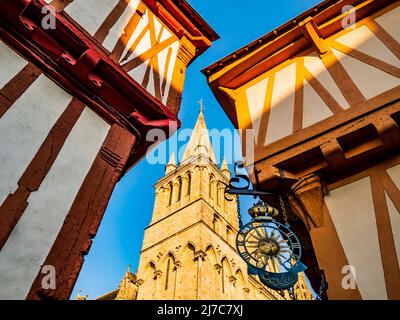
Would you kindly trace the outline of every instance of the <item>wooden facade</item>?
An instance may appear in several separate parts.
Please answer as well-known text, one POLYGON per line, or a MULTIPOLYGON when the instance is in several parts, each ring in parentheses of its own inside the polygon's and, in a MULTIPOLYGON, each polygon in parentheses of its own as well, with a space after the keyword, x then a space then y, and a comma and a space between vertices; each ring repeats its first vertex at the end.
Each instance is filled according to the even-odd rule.
POLYGON ((400 116, 400 1, 347 0, 335 1, 327 0, 282 26, 203 70, 215 95, 236 127, 243 130, 242 145, 245 159, 253 181, 258 178, 260 188, 266 190, 295 189, 289 198, 292 211, 302 222, 297 231, 310 241, 310 250, 305 250, 305 259, 311 261, 308 273, 317 291, 319 282, 316 270, 323 270, 329 285, 327 294, 329 299, 400 299, 400 293, 400 198, 399 152, 400 116), (343 286, 344 268, 349 265, 354 266, 357 288, 343 286), (254 153, 245 153, 251 149, 248 144, 254 146, 254 153))
POLYGON ((218 36, 186 2, 141 0, 5 0, 0 2, 0 159, 2 165, 0 171, 0 299, 68 299, 101 220, 114 187, 123 174, 142 158, 153 142, 146 141, 146 132, 155 128, 163 130, 167 136, 179 127, 178 113, 186 68, 194 59, 207 49, 218 36), (49 265, 55 270, 55 285, 49 287, 44 285, 49 265), (45 27, 50 21, 54 21, 54 27, 45 27))

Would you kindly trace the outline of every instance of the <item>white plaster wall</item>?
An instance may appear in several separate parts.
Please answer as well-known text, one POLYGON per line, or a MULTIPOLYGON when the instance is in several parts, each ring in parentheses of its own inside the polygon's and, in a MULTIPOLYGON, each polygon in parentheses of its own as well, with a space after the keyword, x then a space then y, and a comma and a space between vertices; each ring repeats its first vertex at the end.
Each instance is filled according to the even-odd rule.
POLYGON ((275 73, 275 79, 271 107, 269 122, 267 132, 266 143, 271 143, 284 137, 292 134, 293 126, 294 104, 294 96, 296 76, 296 62, 275 73))
POLYGON ((387 169, 387 172, 398 188, 400 189, 400 165, 396 165, 396 166, 387 169))
MULTIPOLYGON (((97 0, 74 0, 71 4, 66 7, 65 11, 93 36, 103 22, 118 2, 118 0, 105 0, 99 5, 97 0)), ((155 97, 154 79, 153 72, 159 72, 161 84, 163 83, 164 75, 166 76, 166 85, 164 93, 161 98, 162 102, 166 104, 171 86, 173 73, 179 48, 179 42, 176 37, 176 41, 158 54, 159 63, 158 70, 152 70, 146 90, 155 97), (166 70, 166 62, 169 47, 172 50, 167 73, 166 70)), ((124 60, 125 55, 138 38, 144 29, 148 27, 150 18, 148 9, 147 9, 127 42, 120 61, 122 65, 137 57, 152 48, 149 29, 145 34, 132 53, 127 60, 124 60)), ((139 4, 139 0, 131 0, 123 13, 116 23, 111 29, 104 41, 103 46, 111 52, 124 32, 125 29, 136 10, 139 4)), ((162 28, 162 23, 154 16, 154 22, 156 37, 160 39, 160 43, 173 35, 166 27, 162 28)), ((144 61, 141 65, 128 73, 132 78, 140 84, 142 84, 148 63, 148 61, 144 61)))
POLYGON ((56 121, 61 115, 68 105, 72 98, 71 96, 42 74, 0 119, 0 164, 0 205, 2 204, 9 193, 13 193, 17 188, 19 179, 33 158, 56 121))
MULTIPOLYGON (((158 53, 158 69, 157 71, 153 68, 150 72, 149 82, 146 88, 151 95, 155 96, 155 89, 154 76, 153 72, 158 72, 160 80, 160 85, 162 84, 165 76, 166 76, 166 85, 164 94, 161 98, 162 102, 166 104, 171 86, 173 73, 179 48, 179 42, 177 39, 174 43, 158 53), (165 72, 167 65, 168 49, 171 49, 171 53, 167 73, 165 72)), ((120 60, 121 64, 127 63, 152 48, 150 36, 150 31, 147 31, 130 56, 128 60, 120 60)), ((147 10, 139 23, 128 42, 121 59, 123 59, 142 31, 148 26, 150 17, 149 15, 147 10)), ((160 43, 174 35, 165 27, 162 30, 162 25, 155 16, 153 20, 155 29, 155 35, 157 39, 160 39, 160 43)), ((149 59, 128 73, 130 76, 140 84, 142 84, 149 61, 149 59)))
POLYGON ((148 83, 146 87, 146 90, 153 96, 155 96, 155 90, 154 75, 154 71, 155 73, 154 67, 152 67, 149 74, 149 79, 148 83))
POLYGON ((139 0, 131 0, 128 5, 124 12, 115 25, 111 28, 109 33, 104 42, 103 41, 103 46, 111 52, 115 46, 121 36, 123 35, 125 27, 126 27, 136 10, 139 4, 139 0))
POLYGON ((265 103, 267 89, 269 77, 258 82, 252 86, 246 89, 246 93, 249 110, 251 120, 254 131, 254 136, 257 141, 261 120, 265 103))
POLYGON ((303 115, 303 129, 325 119, 333 115, 333 113, 327 105, 314 89, 312 88, 306 80, 304 80, 304 84, 303 91, 304 89, 303 115))
POLYGON ((400 85, 400 79, 389 74, 368 64, 364 63, 357 59, 351 57, 339 51, 332 48, 332 50, 335 55, 340 61, 366 99, 370 99, 391 89, 400 85))
POLYGON ((347 258, 350 265, 354 266, 356 270, 356 279, 358 288, 363 299, 387 299, 387 294, 382 263, 373 201, 372 196, 370 177, 367 177, 332 191, 325 198, 326 203, 347 258))
POLYGON ((324 64, 316 53, 311 54, 311 55, 304 57, 304 65, 307 70, 317 79, 339 104, 342 108, 346 109, 350 107, 349 106, 345 98, 336 84, 329 72, 326 68, 324 64))
MULTIPOLYGON (((149 17, 147 9, 145 13, 146 14, 144 14, 136 27, 123 52, 122 57, 123 58, 124 58, 130 48, 131 48, 135 41, 143 31, 148 25, 149 23, 149 17)), ((151 48, 151 44, 150 33, 151 32, 147 31, 144 36, 136 47, 134 51, 132 53, 128 61, 138 56, 151 48)))
MULTIPOLYGON (((166 84, 164 93, 161 98, 162 102, 166 104, 171 86, 173 73, 179 48, 179 42, 177 38, 173 44, 158 53, 158 70, 151 70, 148 84, 146 88, 151 95, 155 96, 154 72, 158 72, 160 78, 161 86, 166 75, 166 84), (170 59, 168 65, 168 70, 166 70, 167 66, 167 59, 169 48, 171 51, 170 59)), ((149 29, 146 31, 139 43, 135 43, 141 33, 148 27, 150 18, 148 9, 147 9, 127 42, 122 54, 120 62, 123 65, 144 53, 152 48, 149 29), (126 55, 134 43, 136 46, 128 59, 124 60, 126 55)), ((111 52, 122 35, 123 35, 124 29, 133 15, 139 3, 139 0, 135 0, 130 2, 128 7, 120 18, 110 31, 103 44, 111 52)), ((174 35, 165 27, 155 16, 153 20, 156 38, 160 39, 160 43, 174 35)), ((149 59, 134 69, 128 72, 131 77, 140 84, 142 84, 149 61, 149 59)))
POLYGON ((48 253, 58 234, 66 216, 109 130, 110 126, 87 107, 81 115, 66 141, 56 160, 38 191, 31 194, 28 200, 29 205, 0 253, 0 299, 21 299, 25 298, 48 253))
MULTIPOLYGON (((156 17, 154 20, 154 22, 155 34, 159 34, 163 25, 160 22, 156 17)), ((169 35, 165 35, 164 37, 164 39, 169 37, 171 35, 169 31, 167 29, 165 33, 169 35)), ((160 42, 162 41, 161 39, 160 41, 160 42)), ((161 38, 162 40, 163 38, 161 38)))
POLYGON ((129 72, 128 73, 133 79, 141 85, 143 81, 147 67, 148 67, 150 60, 147 60, 136 68, 132 70, 129 72))
POLYGON ((375 35, 368 27, 364 25, 336 39, 336 41, 349 47, 357 50, 386 62, 395 66, 400 67, 400 60, 387 48, 383 42, 378 39, 375 35))
MULTIPOLYGON (((391 223, 394 240, 396 248, 397 256, 400 266, 400 213, 394 205, 389 196, 387 195, 386 195, 391 223)), ((399 190, 400 188, 400 165, 398 165, 391 168, 387 169, 387 173, 388 173, 390 177, 396 185, 399 190)))
POLYGON ((0 89, 12 79, 16 75, 28 64, 26 60, 21 57, 11 49, 3 42, 0 39, 0 71, 1 69, 0 76, 0 89))
POLYGON ((393 237, 395 245, 397 260, 400 267, 400 214, 399 212, 394 205, 387 193, 385 193, 388 209, 391 225, 393 237))
POLYGON ((158 54, 159 60, 159 67, 161 78, 162 79, 164 78, 168 49, 171 48, 171 54, 168 67, 168 71, 166 74, 166 85, 164 94, 162 98, 162 103, 166 105, 169 94, 171 88, 172 80, 178 53, 180 44, 177 40, 175 43, 174 43, 169 47, 165 49, 158 54))
POLYGON ((379 17, 374 20, 379 24, 394 38, 399 42, 400 42, 400 7, 396 7, 396 8, 379 17))
POLYGON ((94 35, 108 15, 117 4, 119 0, 102 0, 100 4, 98 0, 75 0, 65 8, 65 11, 86 30, 89 34, 94 35))

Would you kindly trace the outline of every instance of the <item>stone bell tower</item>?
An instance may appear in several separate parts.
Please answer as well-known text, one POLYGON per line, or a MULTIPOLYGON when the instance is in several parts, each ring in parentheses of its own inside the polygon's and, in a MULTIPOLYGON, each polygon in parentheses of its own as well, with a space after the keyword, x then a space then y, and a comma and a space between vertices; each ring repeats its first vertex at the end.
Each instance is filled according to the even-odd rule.
MULTIPOLYGON (((180 164, 176 163, 175 156, 171 155, 165 174, 155 185, 155 204, 151 222, 145 232, 136 281, 134 283, 138 288, 137 299, 284 299, 277 292, 267 290, 257 279, 247 275, 247 265, 236 252, 235 241, 238 228, 237 200, 227 201, 224 196, 224 189, 231 176, 225 159, 218 168, 205 123, 203 111, 201 109, 195 127, 180 164)), ((303 290, 302 298, 312 297, 308 290, 303 290)), ((299 285, 307 288, 305 281, 299 285)))

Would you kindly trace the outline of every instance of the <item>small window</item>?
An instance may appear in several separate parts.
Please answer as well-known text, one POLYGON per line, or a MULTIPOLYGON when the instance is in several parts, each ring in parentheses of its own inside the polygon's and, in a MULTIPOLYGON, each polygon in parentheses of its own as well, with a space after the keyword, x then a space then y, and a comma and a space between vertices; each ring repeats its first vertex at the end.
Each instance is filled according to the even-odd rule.
POLYGON ((170 183, 169 182, 168 187, 167 189, 169 193, 168 196, 168 206, 171 206, 172 203, 173 189, 172 183, 170 183))
POLYGON ((182 190, 182 180, 179 176, 178 181, 178 194, 177 201, 180 201, 181 200, 182 190))
POLYGON ((191 192, 191 175, 189 172, 187 175, 187 189, 186 196, 189 196, 191 192))
POLYGON ((214 189, 215 179, 213 175, 210 175, 209 190, 209 197, 212 199, 214 199, 214 189))

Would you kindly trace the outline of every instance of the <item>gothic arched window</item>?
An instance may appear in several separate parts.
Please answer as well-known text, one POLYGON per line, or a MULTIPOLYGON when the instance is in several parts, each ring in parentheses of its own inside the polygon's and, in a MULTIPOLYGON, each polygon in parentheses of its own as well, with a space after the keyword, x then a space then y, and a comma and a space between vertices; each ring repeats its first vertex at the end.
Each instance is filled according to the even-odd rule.
POLYGON ((177 201, 180 201, 181 200, 182 190, 182 180, 180 176, 178 179, 178 190, 177 201))
POLYGON ((168 287, 171 281, 171 273, 173 270, 175 260, 171 253, 170 255, 169 253, 166 267, 165 286, 164 285, 165 290, 168 290, 168 287))
POLYGON ((224 265, 222 262, 221 271, 221 278, 222 282, 221 285, 222 293, 225 293, 225 270, 224 265))
POLYGON ((189 196, 191 192, 191 175, 189 172, 187 175, 187 185, 186 196, 189 196))
POLYGON ((221 196, 222 187, 221 183, 218 183, 217 186, 217 193, 216 191, 217 195, 216 193, 217 199, 217 205, 220 206, 221 206, 221 200, 222 194, 221 196))
POLYGON ((228 210, 229 206, 228 207, 228 202, 225 198, 224 194, 223 192, 223 197, 222 199, 223 203, 223 207, 224 211, 228 214, 228 210))
POLYGON ((221 223, 219 218, 215 213, 213 220, 213 230, 218 234, 220 231, 220 225, 221 223))
POLYGON ((212 199, 214 199, 214 190, 215 178, 213 174, 210 175, 209 186, 209 197, 212 199))
POLYGON ((169 193, 168 196, 168 206, 171 206, 172 202, 173 192, 173 186, 171 182, 168 185, 167 189, 169 193))
POLYGON ((167 264, 166 274, 165 283, 165 290, 169 289, 168 288, 169 275, 171 259, 168 259, 167 264))

